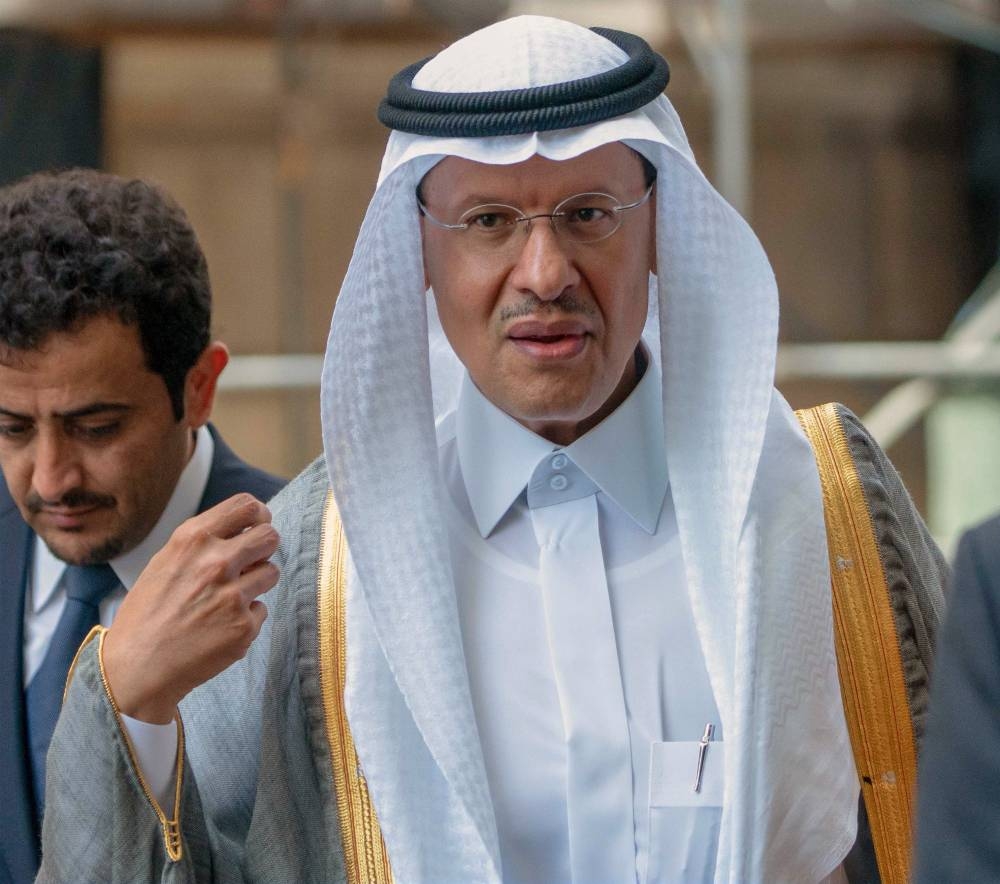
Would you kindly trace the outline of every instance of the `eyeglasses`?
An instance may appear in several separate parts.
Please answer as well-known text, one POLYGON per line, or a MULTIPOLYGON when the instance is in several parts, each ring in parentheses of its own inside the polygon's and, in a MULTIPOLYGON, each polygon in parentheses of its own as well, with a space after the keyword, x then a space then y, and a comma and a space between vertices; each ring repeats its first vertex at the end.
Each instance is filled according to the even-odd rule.
POLYGON ((417 201, 420 212, 433 224, 447 230, 460 231, 468 244, 488 250, 496 249, 517 241, 514 235, 522 223, 527 236, 535 219, 547 218, 555 234, 561 238, 576 243, 596 243, 613 235, 621 227, 624 212, 644 205, 650 198, 655 182, 649 185, 641 198, 635 202, 624 204, 611 195, 597 192, 573 195, 560 202, 551 213, 526 215, 518 208, 504 204, 488 204, 478 205, 465 211, 455 224, 446 223, 434 217, 418 197, 417 201))

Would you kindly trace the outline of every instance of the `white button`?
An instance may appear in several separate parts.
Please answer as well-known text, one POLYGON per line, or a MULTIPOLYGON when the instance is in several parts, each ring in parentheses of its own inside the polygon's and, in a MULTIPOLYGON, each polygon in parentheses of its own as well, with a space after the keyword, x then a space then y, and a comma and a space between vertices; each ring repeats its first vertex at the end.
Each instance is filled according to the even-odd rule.
POLYGON ((553 470, 561 470, 566 466, 568 458, 563 454, 555 454, 550 461, 553 470))
POLYGON ((562 491, 566 489, 569 483, 568 478, 564 475, 560 474, 553 476, 550 480, 550 487, 555 491, 562 491))

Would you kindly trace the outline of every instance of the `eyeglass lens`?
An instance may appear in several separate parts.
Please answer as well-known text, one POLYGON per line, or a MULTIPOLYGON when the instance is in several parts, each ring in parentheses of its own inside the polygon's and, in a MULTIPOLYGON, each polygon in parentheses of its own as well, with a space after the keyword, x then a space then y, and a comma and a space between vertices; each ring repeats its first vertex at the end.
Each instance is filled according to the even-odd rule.
POLYGON ((547 213, 527 216, 514 207, 498 204, 490 204, 474 207, 463 214, 459 220, 466 228, 469 238, 487 244, 499 245, 512 238, 519 225, 523 225, 525 233, 536 220, 549 220, 556 234, 571 241, 584 243, 595 242, 608 237, 615 232, 622 222, 619 210, 620 203, 608 195, 591 193, 575 195, 560 203, 551 214, 547 213))

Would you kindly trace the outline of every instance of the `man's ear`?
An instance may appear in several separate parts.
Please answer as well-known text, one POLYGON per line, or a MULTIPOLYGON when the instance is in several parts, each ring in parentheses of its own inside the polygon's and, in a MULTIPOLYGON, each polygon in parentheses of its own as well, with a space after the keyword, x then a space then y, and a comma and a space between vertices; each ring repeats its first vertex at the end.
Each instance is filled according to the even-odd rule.
POLYGON ((204 425, 209 419, 213 407, 218 377, 229 362, 229 353, 227 347, 221 341, 214 341, 209 344, 189 371, 185 381, 184 396, 184 420, 193 429, 204 425))

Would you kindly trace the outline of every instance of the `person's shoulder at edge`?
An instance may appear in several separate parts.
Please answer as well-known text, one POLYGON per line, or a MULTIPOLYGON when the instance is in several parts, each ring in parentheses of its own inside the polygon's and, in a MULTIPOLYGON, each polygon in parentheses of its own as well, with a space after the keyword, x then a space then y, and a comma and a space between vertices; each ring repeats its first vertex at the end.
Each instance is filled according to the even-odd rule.
POLYGON ((915 884, 935 884, 939 881, 990 882, 1000 880, 1000 839, 996 796, 1000 783, 1000 716, 996 715, 1000 700, 1000 513, 970 528, 961 537, 955 559, 955 580, 943 629, 932 697, 927 740, 921 759, 920 788, 916 819, 915 884))
POLYGON ((963 535, 959 544, 959 555, 956 555, 956 564, 961 559, 970 558, 970 564, 985 566, 987 570, 983 574, 995 585, 1000 583, 1000 512, 969 528, 963 535))

